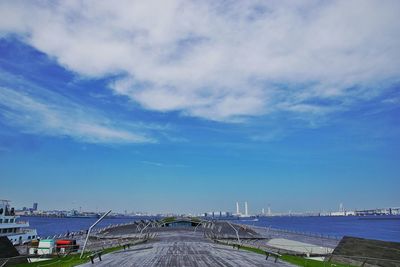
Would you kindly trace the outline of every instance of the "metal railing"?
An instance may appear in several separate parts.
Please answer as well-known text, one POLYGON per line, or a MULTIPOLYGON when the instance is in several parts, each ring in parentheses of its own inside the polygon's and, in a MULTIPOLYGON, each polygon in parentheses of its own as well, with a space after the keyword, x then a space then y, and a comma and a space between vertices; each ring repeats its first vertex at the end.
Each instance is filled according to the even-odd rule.
POLYGON ((274 228, 270 226, 266 227, 259 226, 247 225, 249 226, 256 229, 266 230, 268 234, 271 230, 271 234, 277 233, 284 233, 289 234, 300 235, 305 236, 318 238, 325 239, 330 239, 339 240, 342 238, 341 236, 325 234, 318 233, 312 232, 299 231, 287 229, 279 228, 274 228))

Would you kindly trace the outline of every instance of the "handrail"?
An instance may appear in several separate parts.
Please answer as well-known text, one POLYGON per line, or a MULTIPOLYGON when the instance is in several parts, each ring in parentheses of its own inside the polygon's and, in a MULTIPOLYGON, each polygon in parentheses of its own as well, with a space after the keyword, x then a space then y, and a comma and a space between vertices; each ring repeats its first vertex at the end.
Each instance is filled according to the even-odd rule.
POLYGON ((311 232, 304 232, 293 230, 281 228, 276 228, 271 226, 271 225, 267 227, 251 225, 246 225, 252 228, 268 231, 267 232, 267 234, 275 234, 272 232, 278 232, 290 234, 317 238, 321 239, 325 239, 329 240, 336 241, 340 240, 342 238, 339 236, 326 234, 322 234, 311 232), (269 232, 271 231, 272 233, 269 232))

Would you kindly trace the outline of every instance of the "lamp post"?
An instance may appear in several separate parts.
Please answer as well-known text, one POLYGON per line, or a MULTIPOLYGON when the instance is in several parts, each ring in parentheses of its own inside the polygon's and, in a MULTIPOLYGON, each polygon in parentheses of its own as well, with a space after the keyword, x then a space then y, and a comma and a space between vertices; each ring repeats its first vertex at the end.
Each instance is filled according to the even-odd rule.
POLYGON ((141 237, 143 232, 151 223, 151 221, 141 230, 140 235, 141 237))
POLYGON ((85 241, 80 257, 81 259, 83 255, 89 238, 90 233, 93 227, 95 226, 108 215, 111 211, 110 209, 109 211, 104 214, 93 224, 89 227, 87 235, 85 241))
POLYGON ((231 223, 227 221, 227 222, 234 230, 236 234, 239 244, 240 246, 241 243, 238 231, 237 230, 231 223))

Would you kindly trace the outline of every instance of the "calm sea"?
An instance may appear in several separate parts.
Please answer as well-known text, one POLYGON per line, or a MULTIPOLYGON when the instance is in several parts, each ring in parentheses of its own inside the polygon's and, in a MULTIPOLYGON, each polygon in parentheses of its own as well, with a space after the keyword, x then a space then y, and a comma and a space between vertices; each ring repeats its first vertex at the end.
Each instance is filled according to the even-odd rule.
POLYGON ((244 224, 288 230, 298 232, 308 233, 320 235, 329 236, 340 238, 344 236, 350 236, 389 241, 400 242, 400 216, 393 216, 387 217, 381 216, 365 217, 348 216, 346 217, 269 217, 259 218, 258 221, 247 220, 243 219, 238 221, 244 224))
MULTIPOLYGON (((256 221, 243 219, 236 221, 245 224, 266 227, 270 227, 280 229, 313 234, 336 237, 340 238, 346 235, 351 236, 390 241, 400 242, 400 216, 394 216, 390 219, 383 217, 291 217, 272 217, 260 218, 256 221)), ((45 237, 63 233, 87 229, 97 220, 94 218, 52 218, 30 217, 25 217, 21 220, 28 220, 32 228, 36 228, 40 236, 45 237)), ((150 217, 135 217, 131 218, 114 218, 104 219, 97 227, 102 227, 114 224, 124 223, 142 219, 147 219, 150 217)))
MULTIPOLYGON (((29 221, 31 228, 37 229, 38 235, 42 237, 46 237, 71 232, 88 229, 98 218, 57 218, 35 217, 22 217, 21 220, 25 221, 29 221)), ((127 218, 106 218, 101 221, 96 227, 100 228, 111 225, 131 222, 143 219, 152 219, 155 217, 131 217, 127 218)))

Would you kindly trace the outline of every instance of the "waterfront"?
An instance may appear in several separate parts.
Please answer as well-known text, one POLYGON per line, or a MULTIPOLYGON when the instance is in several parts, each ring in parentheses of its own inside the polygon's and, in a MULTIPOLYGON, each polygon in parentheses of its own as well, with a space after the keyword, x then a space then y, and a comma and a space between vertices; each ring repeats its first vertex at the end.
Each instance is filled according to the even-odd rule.
MULTIPOLYGON (((88 229, 98 218, 68 218, 46 217, 27 216, 20 219, 29 221, 31 227, 37 229, 38 235, 43 238, 69 232, 74 232, 88 229)), ((131 222, 143 219, 152 219, 156 217, 140 216, 134 216, 136 217, 116 218, 106 218, 102 221, 96 226, 98 228, 105 227, 105 226, 118 224, 131 222)))
MULTIPOLYGON (((340 238, 346 235, 350 236, 390 241, 400 242, 400 216, 393 217, 389 220, 383 217, 377 219, 374 217, 356 217, 350 216, 348 217, 266 217, 258 218, 258 221, 246 219, 239 220, 238 223, 271 228, 300 232, 308 234, 319 235, 340 238)), ((23 217, 27 220, 29 220, 31 227, 36 228, 40 237, 45 237, 68 232, 83 230, 87 229, 92 223, 96 221, 96 218, 56 218, 34 217, 23 217)), ((104 227, 108 225, 131 222, 136 220, 152 218, 154 217, 130 217, 126 218, 105 218, 97 227, 104 227)))
POLYGON ((371 217, 343 216, 330 217, 326 216, 327 217, 260 217, 257 221, 246 219, 240 220, 241 223, 250 225, 280 229, 306 233, 307 234, 320 235, 338 238, 342 238, 344 236, 349 236, 373 239, 388 241, 400 242, 400 216, 383 216, 379 217, 375 216, 371 217))

